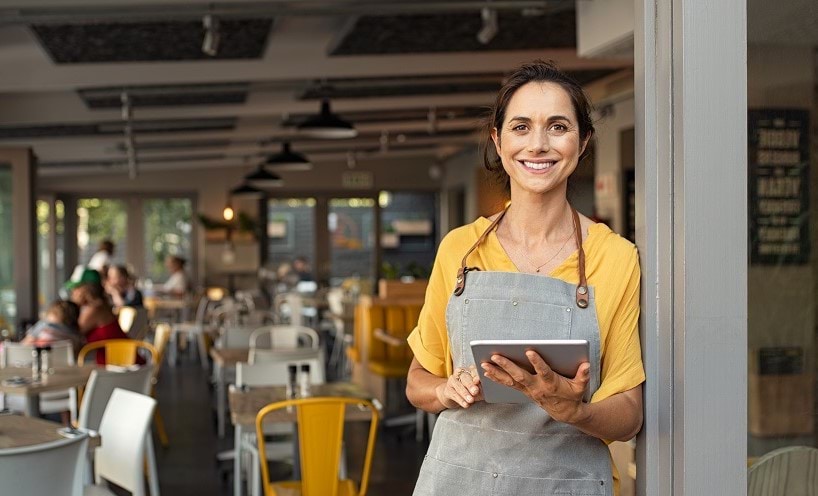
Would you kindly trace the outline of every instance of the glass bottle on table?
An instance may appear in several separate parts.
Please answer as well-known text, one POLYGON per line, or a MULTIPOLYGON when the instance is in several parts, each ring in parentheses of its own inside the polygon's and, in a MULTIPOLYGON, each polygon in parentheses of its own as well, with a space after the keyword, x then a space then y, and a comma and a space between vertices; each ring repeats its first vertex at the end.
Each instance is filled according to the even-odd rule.
POLYGON ((301 397, 304 398, 311 396, 310 368, 310 364, 301 364, 301 371, 299 377, 299 392, 301 397))

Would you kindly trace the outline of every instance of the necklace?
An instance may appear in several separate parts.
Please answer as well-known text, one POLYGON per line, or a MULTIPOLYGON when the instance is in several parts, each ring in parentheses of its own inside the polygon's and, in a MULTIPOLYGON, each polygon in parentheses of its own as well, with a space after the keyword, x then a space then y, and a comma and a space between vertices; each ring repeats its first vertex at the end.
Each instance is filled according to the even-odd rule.
MULTIPOLYGON (((535 264, 526 254, 525 250, 519 251, 523 256, 530 266, 534 268, 536 273, 539 273, 541 269, 553 260, 558 255, 562 252, 565 247, 570 239, 572 238, 574 233, 572 232, 565 240, 557 251, 547 260, 543 263, 539 265, 535 264)), ((576 226, 574 221, 572 217, 572 224, 575 230, 576 226)))

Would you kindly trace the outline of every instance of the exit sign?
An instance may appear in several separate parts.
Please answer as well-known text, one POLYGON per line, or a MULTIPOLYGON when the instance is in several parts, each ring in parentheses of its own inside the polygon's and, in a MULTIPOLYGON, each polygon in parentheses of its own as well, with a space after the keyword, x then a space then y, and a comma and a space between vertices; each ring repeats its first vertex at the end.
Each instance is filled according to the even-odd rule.
POLYGON ((352 172, 344 172, 342 175, 342 187, 350 189, 368 189, 373 187, 373 175, 371 172, 363 171, 354 171, 352 172))

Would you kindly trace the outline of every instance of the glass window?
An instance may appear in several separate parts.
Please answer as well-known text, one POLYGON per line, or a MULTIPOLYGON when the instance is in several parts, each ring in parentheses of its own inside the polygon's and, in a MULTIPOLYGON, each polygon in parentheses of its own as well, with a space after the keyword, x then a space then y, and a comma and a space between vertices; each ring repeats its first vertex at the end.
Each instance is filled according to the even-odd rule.
POLYGON ((127 259, 126 232, 127 218, 125 201, 114 199, 84 198, 78 200, 77 211, 78 218, 77 237, 80 264, 87 264, 91 258, 99 249, 100 242, 104 240, 111 240, 114 244, 114 252, 111 258, 111 264, 124 264, 127 259))
POLYGON ((56 200, 54 203, 54 213, 56 217, 56 253, 55 274, 57 286, 60 285, 68 279, 69 274, 66 273, 65 262, 65 226, 64 222, 65 216, 65 207, 62 200, 56 200))
POLYGON ((315 264, 314 256, 315 252, 315 211, 316 200, 312 198, 294 198, 284 199, 279 198, 267 200, 267 235, 268 243, 267 248, 268 266, 280 271, 280 275, 284 275, 296 257, 303 257, 307 259, 308 270, 312 269, 315 264))
POLYGON ((164 266, 164 260, 169 255, 179 256, 187 260, 191 260, 192 203, 190 199, 184 198, 170 198, 166 199, 155 199, 145 200, 143 204, 145 251, 145 278, 155 281, 167 279, 167 271, 164 266))
POLYGON ((392 279, 405 276, 423 279, 428 278, 433 264, 436 250, 436 227, 437 197, 435 193, 389 192, 383 190, 379 195, 381 223, 381 244, 382 252, 380 272, 381 277, 392 279))
POLYGON ((818 74, 818 10, 806 8, 804 1, 786 0, 774 3, 751 0, 748 4, 748 318, 748 454, 751 462, 778 448, 799 445, 816 447, 818 412, 816 408, 816 301, 818 297, 818 258, 815 247, 818 240, 818 168, 816 125, 818 74))
POLYGON ((51 205, 48 201, 42 200, 36 200, 37 234, 38 272, 38 308, 42 312, 49 303, 55 297, 54 288, 54 279, 52 275, 52 260, 49 240, 52 233, 50 224, 51 212, 51 205))
POLYGON ((339 284, 341 280, 350 277, 359 277, 364 279, 373 280, 376 276, 374 268, 374 214, 375 200, 370 198, 334 198, 329 201, 328 226, 330 238, 330 283, 334 285, 339 284))
POLYGON ((10 336, 14 329, 14 324, 16 316, 16 294, 14 286, 14 268, 12 190, 12 170, 10 166, 0 164, 0 336, 5 337, 10 336))

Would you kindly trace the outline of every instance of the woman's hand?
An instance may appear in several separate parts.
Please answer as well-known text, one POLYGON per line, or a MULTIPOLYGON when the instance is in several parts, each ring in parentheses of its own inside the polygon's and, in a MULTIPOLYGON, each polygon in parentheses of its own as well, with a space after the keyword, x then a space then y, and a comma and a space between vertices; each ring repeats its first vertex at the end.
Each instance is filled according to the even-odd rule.
POLYGON ((483 396, 475 366, 470 369, 459 368, 444 382, 440 383, 435 389, 435 393, 439 402, 447 408, 453 408, 458 407, 467 408, 477 401, 483 401, 483 396))
POLYGON ((582 401, 590 379, 590 365, 587 361, 580 365, 574 378, 570 379, 563 377, 552 370, 539 354, 530 349, 525 354, 536 371, 533 375, 501 355, 493 355, 490 362, 483 362, 481 365, 489 379, 521 391, 542 408, 554 419, 565 423, 574 424, 583 423, 589 415, 587 404, 582 401))

